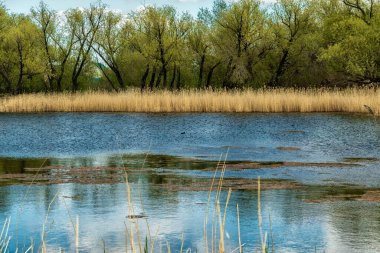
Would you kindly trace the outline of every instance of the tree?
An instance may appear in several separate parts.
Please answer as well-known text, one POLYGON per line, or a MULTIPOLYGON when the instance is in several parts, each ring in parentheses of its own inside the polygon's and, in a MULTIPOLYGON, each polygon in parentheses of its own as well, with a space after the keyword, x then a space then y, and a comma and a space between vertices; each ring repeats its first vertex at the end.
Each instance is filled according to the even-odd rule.
POLYGON ((59 92, 63 90, 62 83, 70 56, 71 56, 75 41, 75 31, 69 27, 65 16, 60 15, 55 11, 50 9, 44 2, 40 2, 39 6, 35 8, 32 8, 31 12, 33 19, 40 31, 38 34, 40 39, 39 40, 44 51, 44 56, 43 58, 45 62, 46 68, 44 72, 45 79, 48 83, 47 87, 52 91, 55 90, 59 92))
POLYGON ((378 18, 375 14, 375 10, 379 9, 379 3, 372 1, 344 1, 340 9, 337 8, 334 16, 331 13, 323 18, 323 35, 325 45, 320 54, 320 59, 327 65, 330 75, 334 77, 333 82, 337 79, 350 83, 368 83, 380 81, 380 31, 379 27, 380 23, 378 18), (345 11, 349 8, 349 12, 345 11))
POLYGON ((282 78, 291 65, 297 63, 299 56, 301 56, 307 48, 307 44, 303 43, 307 36, 311 35, 315 29, 315 23, 314 21, 312 4, 310 0, 279 0, 274 6, 274 13, 273 18, 275 23, 274 26, 274 31, 276 38, 278 50, 278 59, 275 65, 274 74, 270 84, 272 86, 279 86, 283 82, 282 78))
POLYGON ((193 53, 192 58, 194 58, 195 66, 197 75, 197 79, 196 86, 198 89, 207 88, 211 88, 211 80, 214 72, 216 68, 220 65, 221 61, 215 53, 215 48, 212 42, 212 31, 210 27, 206 25, 203 21, 198 19, 194 22, 190 31, 188 37, 187 45, 192 52, 193 53))
POLYGON ((122 60, 120 59, 123 54, 123 51, 128 49, 129 40, 131 35, 131 27, 127 25, 121 14, 108 11, 103 17, 102 25, 100 26, 95 38, 94 42, 92 47, 96 54, 107 67, 111 70, 115 77, 118 83, 118 88, 114 83, 111 77, 108 74, 102 63, 98 61, 98 65, 104 75, 114 90, 125 89, 126 86, 123 77, 121 68, 122 60))
MULTIPOLYGON (((180 58, 180 48, 190 28, 189 16, 185 14, 178 18, 175 9, 169 6, 159 7, 149 7, 144 10, 134 15, 134 19, 137 29, 137 40, 133 43, 133 47, 148 59, 151 59, 153 63, 153 71, 151 75, 150 88, 153 89, 154 87, 159 88, 161 83, 164 89, 168 88, 168 75, 169 69, 172 65, 174 79, 177 79, 177 83, 179 83, 180 71, 176 63, 180 58), (143 42, 143 44, 138 45, 136 41, 143 42), (157 72, 157 68, 159 68, 158 76, 156 78, 157 72)), ((143 79, 146 77, 149 70, 149 65, 147 65, 147 70, 144 74, 143 79)), ((171 90, 173 87, 173 81, 171 81, 171 90)))
POLYGON ((24 91, 25 76, 29 80, 38 75, 43 71, 41 65, 40 59, 41 53, 36 42, 37 29, 28 17, 21 15, 15 15, 4 19, 5 23, 2 30, 0 56, 0 74, 6 85, 5 91, 8 93, 20 94, 24 91))
POLYGON ((105 13, 105 6, 100 3, 96 5, 92 5, 89 9, 82 10, 78 8, 76 9, 72 9, 66 13, 66 17, 68 25, 69 31, 73 34, 75 38, 75 42, 73 46, 74 59, 73 64, 71 77, 72 87, 72 92, 76 92, 79 87, 79 78, 83 72, 87 64, 91 62, 91 50, 93 47, 96 35, 100 28, 102 24, 103 17, 105 13))
POLYGON ((379 2, 375 0, 343 0, 343 2, 349 9, 350 14, 351 14, 365 22, 366 24, 370 25, 371 21, 375 14, 378 10, 378 6, 377 5, 379 2))

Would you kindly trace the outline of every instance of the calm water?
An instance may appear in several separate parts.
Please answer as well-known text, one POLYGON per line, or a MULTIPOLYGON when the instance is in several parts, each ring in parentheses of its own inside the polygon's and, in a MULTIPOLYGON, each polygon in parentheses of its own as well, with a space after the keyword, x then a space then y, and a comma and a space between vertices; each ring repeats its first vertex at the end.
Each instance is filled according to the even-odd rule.
MULTIPOLYGON (((331 187, 341 188, 351 184, 360 187, 380 188, 380 122, 370 117, 326 114, 95 114, 1 114, 0 121, 0 173, 24 173, 24 168, 38 168, 44 161, 49 165, 61 165, 77 167, 116 166, 123 163, 130 167, 141 167, 145 156, 141 153, 149 153, 145 166, 152 168, 152 172, 132 175, 130 179, 137 214, 143 213, 148 217, 139 221, 143 241, 147 233, 146 220, 149 224, 153 235, 158 231, 157 244, 169 241, 174 251, 180 249, 182 232, 185 239, 185 248, 202 252, 204 247, 203 228, 208 193, 195 191, 173 191, 157 186, 157 182, 177 178, 188 178, 211 177, 214 172, 202 170, 210 165, 210 160, 218 160, 221 154, 228 152, 228 160, 318 162, 322 163, 347 162, 347 158, 372 158, 368 160, 354 159, 361 166, 329 167, 285 167, 273 169, 255 169, 227 171, 226 177, 256 179, 259 175, 263 178, 293 180, 307 185, 299 189, 287 190, 268 190, 262 192, 263 229, 269 233, 268 208, 270 208, 273 233, 276 252, 314 252, 316 248, 321 252, 378 252, 380 248, 380 204, 361 201, 344 200, 315 203, 304 201, 331 191, 331 187), (173 156, 200 159, 195 162, 179 161, 173 156), (302 149, 295 151, 279 151, 278 147, 293 147, 302 149), (120 154, 128 154, 121 159, 120 154)), ((103 252, 104 246, 108 252, 125 252, 125 224, 129 222, 125 184, 105 184, 97 185, 63 184, 58 185, 31 186, 14 185, 0 187, 0 221, 12 216, 10 252, 29 246, 32 238, 38 248, 45 218, 48 213, 46 225, 46 241, 49 249, 72 251, 75 246, 75 233, 71 222, 78 214, 80 221, 80 252, 103 252), (49 211, 49 203, 57 196, 49 211)), ((257 223, 257 191, 234 191, 227 211, 226 234, 227 249, 232 252, 237 246, 237 231, 236 204, 239 203, 242 237, 242 241, 247 249, 253 250, 259 241, 259 231, 257 223)))

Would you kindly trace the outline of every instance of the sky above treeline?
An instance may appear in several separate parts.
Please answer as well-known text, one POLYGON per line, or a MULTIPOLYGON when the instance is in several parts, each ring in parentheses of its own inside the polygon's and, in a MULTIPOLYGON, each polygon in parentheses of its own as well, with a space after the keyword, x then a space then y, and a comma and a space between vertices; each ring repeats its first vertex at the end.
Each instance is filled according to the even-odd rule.
MULTIPOLYGON (((158 6, 169 5, 176 7, 181 13, 187 11, 195 17, 201 7, 207 8, 211 8, 214 0, 103 0, 103 3, 107 4, 110 9, 118 11, 125 13, 141 9, 145 5, 154 5, 158 6)), ((90 4, 95 2, 95 0, 43 0, 51 8, 55 10, 60 11, 66 10, 70 8, 83 7, 88 7, 90 4)), ((13 13, 28 13, 32 7, 39 5, 40 0, 0 0, 0 2, 3 2, 8 10, 13 13)), ((263 0, 264 3, 274 2, 276 0, 263 0)), ((235 0, 226 0, 229 1, 237 1, 235 0)))
MULTIPOLYGON (((107 4, 110 9, 121 11, 125 13, 137 10, 141 8, 145 5, 155 5, 159 6, 166 5, 171 5, 175 7, 180 11, 189 11, 192 15, 196 15, 198 11, 201 7, 211 7, 214 0, 155 0, 157 1, 149 0, 103 0, 103 3, 107 4)), ((81 7, 88 7, 91 3, 96 2, 93 0, 43 0, 49 7, 58 11, 65 10, 70 8, 81 7)), ((39 5, 40 0, 2 0, 8 10, 15 13, 28 13, 32 7, 39 5)))

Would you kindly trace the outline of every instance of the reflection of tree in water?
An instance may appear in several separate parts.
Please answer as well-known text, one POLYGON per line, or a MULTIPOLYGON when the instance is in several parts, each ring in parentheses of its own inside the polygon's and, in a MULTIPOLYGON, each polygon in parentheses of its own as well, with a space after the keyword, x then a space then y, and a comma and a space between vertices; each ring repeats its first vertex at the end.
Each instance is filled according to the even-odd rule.
POLYGON ((42 166, 42 165, 47 166, 51 165, 49 161, 45 161, 45 159, 19 159, 5 158, 1 158, 0 161, 0 174, 8 174, 25 173, 25 168, 38 168, 42 166))
MULTIPOLYGON (((14 190, 13 190, 9 187, 0 187, 0 214, 4 214, 10 212, 8 211, 12 208, 13 198, 13 194, 14 190)), ((3 220, 0 220, 0 224, 2 224, 3 220)))
POLYGON ((145 173, 141 174, 131 174, 128 179, 131 184, 131 190, 134 194, 135 198, 134 201, 140 201, 139 196, 141 190, 142 204, 147 207, 150 206, 160 206, 165 203, 166 208, 177 208, 179 203, 178 195, 178 191, 173 191, 167 190, 162 188, 161 185, 169 183, 176 180, 174 175, 165 175, 153 173, 145 173))
POLYGON ((52 209, 56 203, 55 201, 53 204, 52 201, 58 192, 58 188, 55 186, 50 186, 52 187, 46 186, 42 186, 44 187, 40 187, 40 189, 37 193, 43 202, 44 207, 46 214, 48 211, 50 203, 52 203, 51 207, 52 209))
POLYGON ((67 186, 71 187, 70 188, 71 196, 74 200, 72 204, 75 209, 79 208, 83 208, 85 205, 87 210, 91 210, 95 214, 101 214, 111 212, 113 206, 120 205, 120 200, 126 199, 126 193, 125 189, 118 184, 101 184, 89 185, 75 184, 71 184, 67 186))
POLYGON ((346 201, 344 202, 331 203, 328 209, 329 217, 330 217, 329 221, 337 233, 341 240, 352 245, 372 245, 375 243, 379 243, 380 233, 380 205, 377 203, 371 203, 359 201, 346 201))
MULTIPOLYGON (((140 154, 135 155, 124 155, 122 161, 124 162, 124 166, 128 168, 166 168, 190 170, 199 170, 208 168, 212 168, 216 167, 217 162, 213 161, 208 161, 195 159, 178 157, 174 156, 164 155, 148 154, 150 155, 140 154)), ((113 162, 119 158, 115 157, 111 159, 113 165, 115 163, 113 162)))
POLYGON ((261 199, 263 207, 264 213, 269 208, 276 211, 276 215, 282 219, 286 224, 291 225, 298 225, 310 220, 317 220, 324 213, 319 212, 319 208, 315 206, 311 207, 308 203, 305 203, 301 200, 304 199, 305 193, 303 190, 294 190, 277 190, 263 191, 261 199))

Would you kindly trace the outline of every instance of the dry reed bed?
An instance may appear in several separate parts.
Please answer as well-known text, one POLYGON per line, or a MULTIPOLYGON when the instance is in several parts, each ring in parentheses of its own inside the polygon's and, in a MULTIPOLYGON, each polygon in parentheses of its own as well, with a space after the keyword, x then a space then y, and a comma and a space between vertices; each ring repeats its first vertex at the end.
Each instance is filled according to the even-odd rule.
POLYGON ((27 94, 2 98, 0 102, 0 112, 261 112, 265 113, 284 112, 335 112, 368 113, 364 105, 368 105, 376 115, 380 115, 380 91, 369 88, 362 89, 358 88, 351 88, 342 90, 321 90, 317 89, 299 90, 291 89, 257 90, 235 91, 231 92, 219 91, 190 91, 174 92, 164 91, 150 92, 128 91, 120 93, 94 92, 89 92, 73 94, 68 93, 56 94, 27 94))

